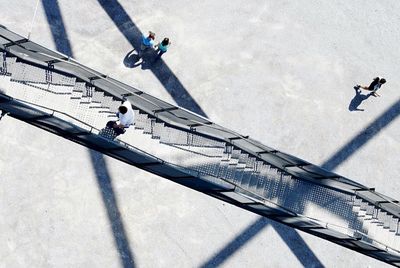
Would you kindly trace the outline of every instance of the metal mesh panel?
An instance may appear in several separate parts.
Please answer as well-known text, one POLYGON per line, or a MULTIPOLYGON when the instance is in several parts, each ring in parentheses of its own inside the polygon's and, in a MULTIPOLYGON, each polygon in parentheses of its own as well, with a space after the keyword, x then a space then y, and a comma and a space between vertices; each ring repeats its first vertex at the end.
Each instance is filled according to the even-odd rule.
MULTIPOLYGON (((222 183, 218 178, 222 178, 264 199, 284 207, 293 212, 346 228, 352 228, 377 240, 385 239, 390 246, 399 249, 399 219, 358 198, 295 178, 284 171, 279 170, 239 149, 220 141, 191 132, 165 125, 152 116, 135 109, 135 127, 129 128, 125 134, 117 138, 164 160, 170 163, 180 165, 189 169, 196 174, 209 175, 208 179, 214 183, 222 183)), ((75 78, 55 72, 50 65, 48 69, 43 69, 20 62, 11 57, 0 57, 0 85, 6 88, 8 94, 14 97, 66 113, 83 122, 74 121, 75 125, 88 129, 87 124, 98 129, 102 129, 99 134, 105 138, 112 139, 117 137, 112 130, 105 128, 107 121, 116 119, 115 113, 121 103, 110 96, 104 95, 104 92, 86 83, 76 82, 75 78)))

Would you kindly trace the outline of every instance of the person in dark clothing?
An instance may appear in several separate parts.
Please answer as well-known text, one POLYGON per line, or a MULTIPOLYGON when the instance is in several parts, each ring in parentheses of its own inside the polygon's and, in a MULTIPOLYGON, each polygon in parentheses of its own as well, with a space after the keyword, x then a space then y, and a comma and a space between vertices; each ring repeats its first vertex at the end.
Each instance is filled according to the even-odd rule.
POLYGON ((372 91, 371 95, 376 96, 374 97, 380 96, 380 95, 376 93, 385 82, 386 84, 386 80, 385 78, 381 78, 377 77, 373 79, 372 83, 368 86, 363 86, 357 85, 353 88, 357 89, 361 88, 365 90, 372 91))

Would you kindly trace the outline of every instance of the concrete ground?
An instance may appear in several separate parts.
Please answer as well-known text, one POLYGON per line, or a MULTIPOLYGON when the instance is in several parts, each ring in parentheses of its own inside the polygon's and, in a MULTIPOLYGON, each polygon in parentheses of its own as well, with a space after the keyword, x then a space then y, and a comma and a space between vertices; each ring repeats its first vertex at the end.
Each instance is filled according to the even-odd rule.
MULTIPOLYGON (((59 1, 42 0, 30 35, 32 40, 72 56, 82 63, 160 98, 195 111, 224 126, 362 183, 399 200, 400 105, 399 48, 400 2, 394 0, 380 1, 242 1, 180 1, 77 0, 59 1), (132 58, 125 57, 139 41, 140 32, 155 31, 159 40, 168 35, 173 43, 160 62, 152 64, 146 62, 132 69, 132 58), (388 81, 380 91, 381 97, 362 97, 352 87, 357 83, 368 84, 375 76, 384 76, 388 81)), ((326 241, 273 222, 155 176, 10 118, 5 117, 0 123, 0 267, 217 267, 386 267, 386 264, 326 241)), ((0 0, 0 23, 25 36, 30 32, 35 6, 35 0, 10 1, 0 0)))

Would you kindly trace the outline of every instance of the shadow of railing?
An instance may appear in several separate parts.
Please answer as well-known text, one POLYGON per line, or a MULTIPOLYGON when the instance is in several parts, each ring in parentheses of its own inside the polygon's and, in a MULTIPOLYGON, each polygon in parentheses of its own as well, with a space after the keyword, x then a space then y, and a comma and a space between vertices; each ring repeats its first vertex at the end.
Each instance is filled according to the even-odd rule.
MULTIPOLYGON (((93 169, 95 173, 100 190, 104 206, 105 206, 110 223, 114 239, 120 258, 120 260, 124 268, 130 268, 135 267, 134 259, 120 214, 112 185, 111 179, 103 155, 93 150, 89 150, 93 169)), ((63 54, 73 57, 73 53, 72 50, 57 0, 42 0, 42 4, 45 12, 49 27, 50 27, 53 39, 56 45, 56 49, 63 54)))

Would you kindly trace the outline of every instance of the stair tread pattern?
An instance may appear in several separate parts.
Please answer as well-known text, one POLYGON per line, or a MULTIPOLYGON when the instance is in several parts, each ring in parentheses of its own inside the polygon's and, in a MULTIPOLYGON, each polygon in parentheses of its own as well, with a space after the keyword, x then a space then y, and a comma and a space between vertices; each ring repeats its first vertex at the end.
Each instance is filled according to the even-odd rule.
MULTIPOLYGON (((282 206, 296 213, 331 224, 353 229, 396 249, 400 249, 399 219, 360 198, 297 179, 286 173, 229 144, 191 132, 168 126, 156 118, 134 108, 135 118, 135 125, 127 129, 126 133, 116 138, 154 155, 168 162, 183 166, 188 168, 200 176, 206 176, 215 181, 219 178, 232 183, 239 187, 278 205, 282 206)), ((83 82, 77 82, 75 78, 71 77, 16 61, 16 57, 6 57, 0 57, 0 87, 7 89, 7 94, 14 97, 66 113, 79 120, 97 129, 103 129, 109 120, 117 120, 116 112, 122 103, 100 90, 83 82)), ((107 134, 111 140, 116 137, 111 134, 107 134)))

